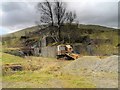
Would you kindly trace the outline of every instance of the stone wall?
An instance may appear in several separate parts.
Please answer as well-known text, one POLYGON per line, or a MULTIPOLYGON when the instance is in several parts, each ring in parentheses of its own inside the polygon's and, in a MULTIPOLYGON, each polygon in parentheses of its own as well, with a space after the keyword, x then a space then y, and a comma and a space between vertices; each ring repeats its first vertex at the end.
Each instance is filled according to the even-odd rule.
POLYGON ((45 47, 42 47, 41 50, 41 55, 44 57, 49 57, 56 58, 57 51, 57 47, 55 46, 49 46, 45 47))

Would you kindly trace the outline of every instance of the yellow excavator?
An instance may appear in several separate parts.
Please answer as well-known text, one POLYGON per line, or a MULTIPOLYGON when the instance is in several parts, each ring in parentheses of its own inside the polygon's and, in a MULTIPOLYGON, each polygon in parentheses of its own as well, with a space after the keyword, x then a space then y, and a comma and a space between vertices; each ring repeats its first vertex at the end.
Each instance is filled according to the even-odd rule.
POLYGON ((58 45, 57 48, 57 59, 61 59, 70 60, 74 60, 80 57, 78 56, 80 55, 73 53, 73 49, 71 45, 58 45))

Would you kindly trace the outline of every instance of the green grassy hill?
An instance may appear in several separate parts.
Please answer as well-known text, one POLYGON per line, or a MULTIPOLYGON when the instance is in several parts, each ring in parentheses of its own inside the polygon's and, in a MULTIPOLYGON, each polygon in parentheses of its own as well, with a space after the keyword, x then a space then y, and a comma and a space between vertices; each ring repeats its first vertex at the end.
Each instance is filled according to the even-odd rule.
POLYGON ((19 47, 21 43, 20 41, 20 37, 23 36, 24 36, 29 33, 30 33, 35 31, 39 28, 35 26, 27 28, 26 28, 22 30, 12 33, 5 35, 2 36, 3 47, 4 46, 9 47, 7 46, 11 47, 15 47, 13 46, 18 47, 19 47))
POLYGON ((27 28, 26 28, 16 32, 5 35, 3 35, 3 40, 5 36, 6 37, 14 37, 12 36, 18 37, 23 36, 28 33, 31 32, 35 31, 36 29, 37 31, 37 27, 35 26, 27 28))
MULTIPOLYGON (((63 42, 64 40, 64 43, 70 44, 81 43, 84 47, 85 45, 84 41, 88 39, 92 39, 96 42, 100 44, 94 47, 94 51, 101 54, 103 51, 105 55, 106 54, 114 54, 118 53, 118 47, 115 47, 119 44, 118 41, 118 29, 111 28, 103 26, 95 25, 87 25, 79 24, 81 25, 72 24, 71 26, 68 24, 67 24, 61 27, 61 37, 63 42)), ((13 33, 3 36, 3 46, 8 47, 18 47, 18 48, 22 46, 20 39, 21 36, 29 36, 29 39, 34 39, 39 40, 42 36, 43 35, 47 32, 51 32, 49 31, 53 29, 54 28, 47 28, 39 30, 37 26, 33 26, 35 27, 32 27, 21 30, 14 33, 13 33), (42 32, 41 34, 38 32, 42 32)), ((56 29, 55 27, 54 29, 56 29)))
MULTIPOLYGON (((82 24, 78 25, 79 30, 78 28, 79 31, 77 32, 80 32, 91 31, 91 30, 95 32, 97 32, 104 31, 102 32, 107 31, 113 31, 118 29, 116 29, 103 26, 95 25, 87 25, 82 24)), ((38 27, 37 26, 33 26, 33 27, 26 28, 16 32, 5 35, 1 36, 3 37, 3 41, 5 37, 13 37, 13 36, 17 37, 24 36, 24 35, 29 33, 32 32, 39 30, 38 29, 38 27)), ((69 31, 70 32, 73 30, 63 30, 64 32, 69 31)), ((67 25, 63 28, 66 29, 67 29, 67 25)), ((73 27, 74 29, 74 24, 73 27)))

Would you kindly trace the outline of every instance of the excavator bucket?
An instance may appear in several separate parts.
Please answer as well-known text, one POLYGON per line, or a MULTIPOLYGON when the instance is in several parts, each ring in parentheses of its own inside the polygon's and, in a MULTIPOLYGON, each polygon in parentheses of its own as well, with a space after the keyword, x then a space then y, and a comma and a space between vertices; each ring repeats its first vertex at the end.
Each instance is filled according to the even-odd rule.
POLYGON ((70 58, 74 60, 79 58, 79 55, 72 53, 71 54, 67 53, 66 55, 69 59, 70 58))

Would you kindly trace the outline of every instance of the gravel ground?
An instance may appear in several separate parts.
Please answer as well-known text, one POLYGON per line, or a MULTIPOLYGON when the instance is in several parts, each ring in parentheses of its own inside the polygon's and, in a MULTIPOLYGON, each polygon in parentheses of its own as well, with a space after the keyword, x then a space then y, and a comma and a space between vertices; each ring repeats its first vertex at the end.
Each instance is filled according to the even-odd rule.
POLYGON ((63 68, 62 68, 61 72, 67 73, 75 75, 79 75, 77 76, 82 75, 88 77, 86 78, 91 78, 92 81, 96 84, 97 88, 117 88, 118 86, 118 56, 114 55, 112 56, 110 56, 103 59, 98 58, 100 57, 94 56, 84 56, 72 62, 63 68))

